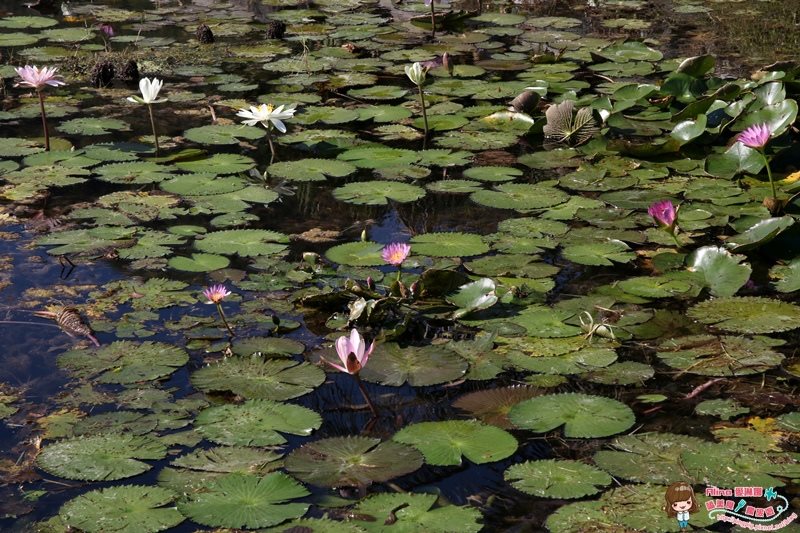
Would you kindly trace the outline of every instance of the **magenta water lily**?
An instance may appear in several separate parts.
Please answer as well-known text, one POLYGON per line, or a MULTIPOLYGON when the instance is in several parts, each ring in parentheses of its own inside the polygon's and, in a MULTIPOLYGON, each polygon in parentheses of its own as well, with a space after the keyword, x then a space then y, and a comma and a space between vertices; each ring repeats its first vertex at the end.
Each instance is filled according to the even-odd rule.
POLYGON ((54 67, 44 67, 40 68, 36 66, 26 65, 27 66, 15 68, 16 73, 22 80, 14 85, 16 86, 33 88, 36 92, 39 100, 45 143, 45 150, 50 151, 50 141, 43 95, 42 90, 48 86, 55 87, 66 85, 61 76, 56 74, 58 69, 54 67))
POLYGON ((203 290, 203 294, 207 300, 206 304, 214 304, 223 323, 231 336, 234 336, 234 333, 228 322, 222 309, 221 302, 232 293, 222 284, 216 284, 218 285, 213 285, 203 290))
POLYGON ((368 406, 374 415, 377 416, 377 410, 371 400, 359 376, 360 371, 365 367, 374 348, 374 342, 367 347, 365 339, 361 335, 355 327, 351 331, 349 336, 340 336, 335 343, 337 354, 342 364, 339 364, 323 359, 326 363, 340 371, 345 372, 351 375, 355 378, 368 406))
POLYGON ((661 228, 669 233, 673 238, 678 246, 681 247, 681 243, 677 240, 677 214, 678 208, 673 204, 671 200, 664 200, 652 203, 648 209, 648 213, 661 228))
POLYGON ((745 145, 758 151, 762 156, 767 173, 771 188, 773 201, 777 198, 777 194, 775 184, 772 175, 770 165, 765 153, 765 149, 773 133, 770 128, 766 123, 752 125, 747 128, 738 135, 737 141, 745 145))

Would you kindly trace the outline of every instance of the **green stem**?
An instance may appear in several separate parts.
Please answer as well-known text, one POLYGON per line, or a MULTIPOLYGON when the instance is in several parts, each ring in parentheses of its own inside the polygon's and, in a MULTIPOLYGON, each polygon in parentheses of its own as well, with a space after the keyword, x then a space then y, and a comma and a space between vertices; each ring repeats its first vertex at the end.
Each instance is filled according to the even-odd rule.
POLYGON ((43 93, 38 89, 37 92, 39 99, 41 115, 44 134, 45 142, 45 150, 50 152, 50 142, 49 135, 46 118, 46 113, 44 103, 43 93))
POLYGON ((763 151, 759 151, 764 161, 768 176, 772 191, 773 198, 777 198, 777 194, 776 189, 772 175, 770 166, 765 153, 763 151))
POLYGON ((219 302, 215 304, 217 305, 216 306, 221 319, 232 338, 235 335, 232 329, 227 321, 221 305, 219 302))
POLYGON ((376 408, 370 398, 365 387, 358 374, 353 374, 354 377, 362 394, 368 406, 374 417, 378 417, 378 412, 376 408))
POLYGON ((430 6, 431 20, 431 24, 432 28, 431 37, 433 39, 435 39, 436 27, 435 14, 435 10, 434 3, 435 5, 435 0, 431 0, 430 6))
POLYGON ((267 127, 267 138, 270 151, 271 154, 270 165, 272 165, 274 161, 275 157, 275 151, 272 138, 271 131, 271 127, 267 127))
POLYGON ((429 131, 429 128, 427 114, 422 85, 418 85, 420 100, 422 111, 424 123, 424 129, 423 150, 427 149, 426 148, 429 131))
POLYGON ((673 229, 670 233, 677 246, 678 249, 682 249, 683 247, 680 241, 678 240, 676 231, 673 229))
POLYGON ((159 155, 159 148, 158 135, 157 133, 151 104, 147 104, 151 127, 154 139, 156 157, 160 156, 159 155))
POLYGON ((397 277, 397 281, 399 284, 401 280, 401 276, 402 270, 401 265, 398 265, 397 277))

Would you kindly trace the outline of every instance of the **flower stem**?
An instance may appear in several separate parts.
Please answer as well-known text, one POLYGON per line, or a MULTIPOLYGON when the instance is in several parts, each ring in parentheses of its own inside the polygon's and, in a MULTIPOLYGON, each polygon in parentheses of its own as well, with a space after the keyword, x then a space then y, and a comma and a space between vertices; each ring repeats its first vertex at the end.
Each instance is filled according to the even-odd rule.
POLYGON ((397 280, 398 284, 401 280, 402 268, 399 264, 398 267, 397 276, 397 280))
POLYGON ((684 247, 678 239, 677 234, 674 230, 671 232, 670 233, 671 235, 676 244, 678 249, 682 249, 684 247))
POLYGON ((430 6, 431 20, 432 31, 431 32, 431 38, 435 40, 436 27, 435 14, 435 10, 434 3, 435 5, 435 0, 431 0, 430 6))
POLYGON ((763 151, 759 151, 764 161, 768 176, 772 191, 773 198, 777 198, 777 194, 776 189, 772 175, 770 166, 765 153, 763 151))
POLYGON ((50 152, 50 142, 48 129, 47 124, 43 93, 41 91, 37 91, 39 99, 41 115, 45 141, 45 150, 50 152))
POLYGON ((420 101, 421 104, 424 123, 424 131, 423 146, 423 150, 426 149, 427 142, 429 131, 428 121, 426 107, 424 97, 424 92, 421 84, 418 87, 419 91, 420 101))
POLYGON ((221 305, 220 303, 216 303, 216 306, 221 319, 232 338, 235 335, 232 329, 227 321, 221 305))
POLYGON ((271 133, 271 128, 267 128, 267 137, 268 143, 270 150, 271 155, 270 164, 271 165, 273 164, 275 157, 275 151, 271 133))
POLYGON ((159 148, 158 135, 157 133, 151 104, 147 104, 150 121, 154 140, 156 157, 160 156, 159 155, 159 148))
POLYGON ((365 387, 358 374, 353 374, 353 375, 364 398, 369 408, 373 415, 373 416, 378 417, 378 412, 376 408, 370 398, 365 387))

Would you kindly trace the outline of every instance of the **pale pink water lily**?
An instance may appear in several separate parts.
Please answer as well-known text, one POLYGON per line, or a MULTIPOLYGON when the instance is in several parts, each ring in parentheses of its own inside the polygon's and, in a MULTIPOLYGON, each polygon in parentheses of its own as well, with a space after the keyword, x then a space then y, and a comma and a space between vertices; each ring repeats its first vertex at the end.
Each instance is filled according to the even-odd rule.
POLYGON ((411 249, 410 245, 406 243, 393 243, 384 247, 381 253, 382 259, 387 263, 398 267, 403 263, 410 253, 411 249))
POLYGON ((663 200, 652 204, 648 209, 648 213, 655 221, 657 223, 665 229, 674 228, 676 217, 676 208, 670 200, 663 200))
POLYGON ((342 363, 341 365, 325 360, 330 365, 339 370, 356 376, 367 363, 374 348, 374 341, 367 349, 366 342, 356 328, 352 329, 349 337, 345 335, 338 338, 336 342, 336 351, 342 363))
POLYGON ((15 86, 29 87, 38 91, 47 86, 56 87, 66 85, 61 76, 56 74, 58 69, 55 67, 42 67, 41 69, 36 66, 26 65, 23 67, 17 67, 15 70, 22 81, 18 82, 15 86))
POLYGON ((751 148, 759 150, 763 149, 768 142, 772 134, 771 130, 767 124, 763 123, 753 125, 747 128, 738 135, 737 141, 751 148))
POLYGON ((209 300, 205 303, 211 304, 215 304, 219 303, 232 293, 223 285, 219 284, 208 287, 203 291, 203 295, 209 300))

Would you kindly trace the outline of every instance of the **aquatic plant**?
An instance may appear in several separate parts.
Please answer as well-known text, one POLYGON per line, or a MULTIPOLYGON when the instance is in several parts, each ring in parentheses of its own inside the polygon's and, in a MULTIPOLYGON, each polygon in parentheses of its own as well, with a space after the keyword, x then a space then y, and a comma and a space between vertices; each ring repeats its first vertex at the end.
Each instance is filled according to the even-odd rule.
POLYGON ((276 108, 271 104, 261 104, 259 107, 251 106, 249 110, 244 109, 240 109, 236 116, 244 118, 243 123, 249 126, 254 126, 259 122, 267 131, 267 139, 271 155, 270 164, 274 163, 275 155, 275 150, 272 138, 272 128, 276 129, 282 133, 286 133, 286 127, 283 121, 292 118, 296 110, 296 104, 282 105, 276 108))
POLYGON ((648 213, 661 228, 672 236, 679 248, 682 246, 677 237, 677 227, 676 223, 677 219, 677 209, 670 200, 663 200, 651 204, 648 209, 648 213))
POLYGON ((324 359, 325 363, 341 371, 352 375, 356 380, 360 390, 374 416, 377 416, 377 411, 367 392, 365 387, 359 376, 360 371, 365 367, 374 349, 374 341, 367 349, 365 340, 360 334, 356 328, 352 329, 349 337, 345 335, 339 337, 335 344, 337 354, 342 363, 341 365, 324 359))
POLYGON ((58 69, 55 67, 44 67, 40 68, 36 66, 26 65, 27 66, 15 68, 16 73, 22 79, 15 86, 27 87, 32 88, 37 92, 39 102, 45 141, 45 150, 50 151, 50 141, 43 95, 42 90, 47 86, 56 87, 66 85, 61 76, 56 74, 58 69))
POLYGON ((764 123, 760 124, 755 124, 745 129, 737 136, 737 141, 748 147, 756 150, 761 155, 766 169, 772 192, 772 203, 776 202, 777 196, 776 189, 769 162, 766 156, 765 149, 770 139, 772 132, 768 124, 764 123))
POLYGON ((406 243, 391 243, 382 249, 381 256, 384 261, 389 264, 398 267, 397 279, 400 280, 402 268, 402 264, 408 256, 411 250, 411 246, 406 243))
POLYGON ((203 294, 207 299, 207 304, 215 304, 220 317, 231 336, 234 336, 234 332, 227 321, 221 305, 221 302, 232 293, 223 285, 219 284, 208 287, 203 290, 203 294))
POLYGON ((158 157, 159 151, 159 146, 158 137, 152 109, 152 104, 166 102, 166 98, 159 99, 158 96, 164 82, 154 77, 152 81, 148 78, 142 78, 139 83, 139 87, 142 97, 136 95, 128 97, 127 100, 133 102, 147 105, 154 141, 156 154, 158 157))
POLYGON ((431 27, 431 39, 435 38, 436 29, 435 8, 435 0, 424 0, 425 5, 430 7, 431 27))
POLYGON ((405 66, 405 72, 410 81, 416 85, 418 89, 424 124, 423 150, 426 148, 429 131, 429 126, 423 88, 426 78, 427 70, 418 61, 409 66, 405 66))

